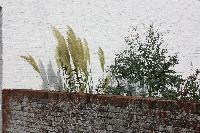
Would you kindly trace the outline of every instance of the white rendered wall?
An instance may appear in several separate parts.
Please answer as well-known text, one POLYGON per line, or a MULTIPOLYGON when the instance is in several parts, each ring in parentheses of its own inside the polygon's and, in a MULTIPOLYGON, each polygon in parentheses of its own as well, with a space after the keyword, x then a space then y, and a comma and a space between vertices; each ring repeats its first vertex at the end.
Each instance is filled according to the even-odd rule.
POLYGON ((3 74, 2 76, 3 72, 2 74, 3 69, 2 71, 3 65, 2 57, 3 51, 2 38, 2 8, 0 5, 0 89, 2 89, 2 82, 3 74))
POLYGON ((124 42, 124 38, 131 26, 135 26, 143 24, 149 24, 154 23, 164 32, 170 32, 165 37, 170 53, 179 52, 180 64, 176 69, 186 75, 190 74, 190 65, 193 61, 193 69, 200 68, 200 0, 0 0, 0 6, 2 6, 3 16, 3 88, 40 88, 41 80, 31 67, 18 56, 30 54, 37 58, 43 60, 46 65, 50 59, 54 61, 55 47, 56 41, 51 32, 51 25, 56 26, 64 33, 67 25, 71 26, 78 35, 83 38, 84 37, 88 42, 93 55, 92 60, 94 78, 96 81, 100 71, 99 63, 97 59, 97 50, 100 45, 104 49, 106 56, 106 61, 108 65, 114 57, 113 55, 122 48, 124 42))

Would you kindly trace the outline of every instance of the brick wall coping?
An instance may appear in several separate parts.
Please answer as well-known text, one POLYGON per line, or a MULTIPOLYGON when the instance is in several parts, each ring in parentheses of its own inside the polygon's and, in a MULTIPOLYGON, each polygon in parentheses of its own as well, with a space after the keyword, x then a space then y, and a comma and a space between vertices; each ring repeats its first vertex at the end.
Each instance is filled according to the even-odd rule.
POLYGON ((94 94, 76 93, 72 93, 57 91, 38 90, 26 89, 3 89, 2 93, 3 97, 2 108, 4 111, 9 105, 9 100, 10 96, 15 97, 20 101, 20 97, 26 97, 34 100, 35 99, 45 99, 49 101, 54 100, 58 100, 60 101, 65 100, 71 100, 74 102, 98 103, 106 106, 106 105, 110 104, 114 106, 121 107, 126 107, 131 103, 138 103, 138 104, 142 103, 142 105, 146 105, 146 107, 150 109, 154 109, 156 108, 163 111, 182 110, 186 112, 191 113, 200 114, 200 104, 199 102, 181 101, 167 100, 159 99, 147 98, 131 96, 127 96, 111 95, 113 96, 105 95, 94 94))

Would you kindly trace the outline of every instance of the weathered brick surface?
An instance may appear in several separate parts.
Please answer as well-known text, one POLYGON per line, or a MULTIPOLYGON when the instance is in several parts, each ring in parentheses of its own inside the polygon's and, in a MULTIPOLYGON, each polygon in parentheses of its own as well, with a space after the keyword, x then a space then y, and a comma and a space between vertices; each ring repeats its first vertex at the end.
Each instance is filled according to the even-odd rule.
POLYGON ((26 132, 35 133, 56 133, 69 133, 79 132, 109 133, 114 132, 129 133, 161 133, 159 132, 168 133, 200 133, 200 103, 168 101, 151 99, 146 98, 113 96, 95 95, 58 92, 51 92, 35 90, 3 90, 3 132, 7 133, 11 132, 16 133, 22 133, 26 132))

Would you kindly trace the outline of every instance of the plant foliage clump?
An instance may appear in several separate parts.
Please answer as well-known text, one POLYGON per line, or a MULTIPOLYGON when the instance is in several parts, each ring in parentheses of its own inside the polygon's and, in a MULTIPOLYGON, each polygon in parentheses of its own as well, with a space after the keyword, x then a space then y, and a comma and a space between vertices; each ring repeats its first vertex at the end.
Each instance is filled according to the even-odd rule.
POLYGON ((176 93, 177 93, 179 99, 183 100, 192 101, 200 101, 200 86, 198 78, 197 78, 200 72, 198 69, 194 72, 196 73, 191 75, 186 79, 182 80, 182 84, 180 88, 178 88, 176 93))
POLYGON ((150 25, 144 35, 142 35, 137 32, 137 28, 133 28, 133 33, 129 36, 124 39, 128 47, 120 53, 116 55, 114 65, 110 65, 110 70, 112 74, 116 81, 115 88, 111 87, 111 91, 114 91, 119 94, 125 92, 131 95, 139 94, 145 96, 155 97, 158 96, 163 95, 172 88, 176 86, 176 79, 180 76, 176 76, 173 67, 178 64, 178 60, 177 55, 171 56, 166 55, 168 52, 166 48, 164 48, 163 34, 158 31, 153 25, 150 25), (123 89, 127 87, 129 89, 123 89))
POLYGON ((56 61, 59 69, 62 73, 64 77, 64 88, 69 88, 70 90, 68 91, 83 91, 81 92, 88 91, 86 88, 89 88, 90 91, 89 73, 90 56, 90 54, 87 41, 85 39, 83 40, 76 36, 72 29, 68 26, 67 36, 66 40, 63 35, 54 27, 53 30, 54 36, 56 37, 58 44, 57 42, 56 51, 56 61))
MULTIPOLYGON (((133 28, 132 33, 124 39, 127 45, 126 49, 117 54, 116 53, 114 64, 109 67, 109 70, 106 71, 105 66, 105 58, 104 51, 99 46, 98 53, 100 65, 102 72, 102 76, 99 80, 99 84, 97 86, 96 92, 101 94, 136 95, 154 97, 159 97, 176 100, 181 100, 200 101, 200 85, 197 76, 199 75, 200 71, 196 70, 195 74, 191 75, 186 79, 184 79, 174 71, 174 66, 179 63, 177 55, 169 55, 163 38, 163 34, 157 29, 155 29, 153 25, 149 25, 145 33, 139 35, 138 28, 133 28)), ((57 41, 55 58, 58 67, 57 74, 54 72, 50 61, 49 63, 47 72, 41 60, 39 60, 39 66, 31 55, 21 57, 31 65, 35 71, 39 74, 43 81, 42 86, 45 89, 51 89, 52 87, 56 90, 64 90, 70 92, 78 92, 93 93, 93 84, 90 63, 90 52, 87 41, 76 36, 72 28, 68 27, 66 34, 66 38, 53 26, 53 33, 57 41)))
MULTIPOLYGON (((39 66, 31 55, 25 56, 21 56, 21 58, 25 59, 41 77, 43 81, 42 87, 46 89, 50 89, 52 87, 57 90, 65 90, 71 92, 86 92, 92 93, 93 85, 93 84, 90 65, 90 52, 87 41, 85 39, 81 40, 80 38, 76 36, 73 30, 68 25, 68 29, 66 33, 67 35, 66 39, 59 31, 59 30, 54 27, 53 28, 53 33, 57 41, 56 49, 56 53, 55 57, 58 68, 57 72, 57 76, 53 70, 51 63, 48 65, 47 74, 45 68, 41 60, 39 60, 39 66)), ((108 75, 104 80, 104 69, 105 61, 104 52, 100 47, 98 53, 99 57, 100 65, 103 72, 103 79, 104 83, 102 88, 104 89, 104 93, 106 92, 105 89, 108 84, 108 75)))

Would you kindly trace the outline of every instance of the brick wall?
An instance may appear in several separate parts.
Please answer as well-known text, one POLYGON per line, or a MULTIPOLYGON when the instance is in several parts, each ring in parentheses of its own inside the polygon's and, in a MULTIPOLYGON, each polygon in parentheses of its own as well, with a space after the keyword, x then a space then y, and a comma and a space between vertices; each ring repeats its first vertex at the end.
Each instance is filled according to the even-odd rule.
POLYGON ((200 133, 200 103, 182 102, 158 100, 145 98, 133 97, 112 96, 98 95, 57 92, 52 92, 37 90, 7 90, 3 90, 3 133, 13 132, 11 133, 22 133, 26 132, 33 133, 60 133, 64 132, 69 133, 81 132, 88 133, 86 132, 107 133, 115 132, 128 133, 152 133, 153 131, 156 133, 160 132, 167 133, 181 133, 185 132, 190 133, 200 133))

